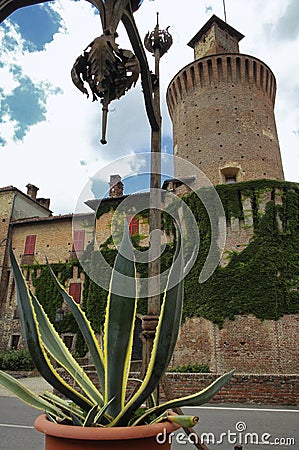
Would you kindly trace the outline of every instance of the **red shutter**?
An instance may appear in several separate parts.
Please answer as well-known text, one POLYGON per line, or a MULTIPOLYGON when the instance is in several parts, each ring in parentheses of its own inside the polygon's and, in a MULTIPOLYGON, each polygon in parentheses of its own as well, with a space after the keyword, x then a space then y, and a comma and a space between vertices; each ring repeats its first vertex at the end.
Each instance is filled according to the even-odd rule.
POLYGON ((127 216, 127 221, 129 225, 129 228, 130 236, 132 236, 137 233, 139 232, 139 222, 137 218, 133 216, 127 216))
POLYGON ((35 250, 36 236, 37 235, 30 235, 26 236, 25 244, 24 255, 34 255, 35 250))
POLYGON ((74 230, 73 243, 73 251, 84 251, 85 235, 85 230, 76 230, 75 232, 74 230))
POLYGON ((70 283, 69 288, 69 293, 77 303, 80 303, 81 299, 81 283, 70 283))

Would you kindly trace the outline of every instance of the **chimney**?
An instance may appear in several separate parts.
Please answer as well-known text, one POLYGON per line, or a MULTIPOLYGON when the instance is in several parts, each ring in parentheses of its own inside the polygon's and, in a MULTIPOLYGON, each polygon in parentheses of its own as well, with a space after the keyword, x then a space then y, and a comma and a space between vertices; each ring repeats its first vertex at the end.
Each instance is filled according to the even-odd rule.
POLYGON ((110 180, 109 187, 110 185, 109 196, 111 198, 120 197, 124 195, 123 190, 124 186, 121 180, 121 179, 120 175, 110 175, 110 180))
POLYGON ((38 203, 39 203, 43 206, 48 209, 50 208, 50 199, 48 198, 38 198, 36 199, 38 203))
POLYGON ((31 197, 32 199, 36 200, 37 192, 39 189, 38 187, 34 186, 35 185, 29 183, 26 187, 27 187, 27 195, 31 197))

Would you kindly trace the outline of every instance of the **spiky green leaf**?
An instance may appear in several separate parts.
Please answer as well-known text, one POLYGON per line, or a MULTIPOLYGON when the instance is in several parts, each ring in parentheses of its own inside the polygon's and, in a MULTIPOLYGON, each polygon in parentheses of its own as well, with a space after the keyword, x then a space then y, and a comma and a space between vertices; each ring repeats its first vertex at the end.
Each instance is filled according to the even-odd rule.
POLYGON ((42 343, 42 342, 31 299, 31 295, 28 288, 20 268, 12 251, 12 245, 10 242, 9 251, 10 261, 16 285, 18 307, 23 334, 25 340, 30 354, 37 369, 43 378, 59 392, 76 403, 87 412, 93 404, 89 400, 69 386, 57 372, 53 366, 42 343))
POLYGON ((108 414, 114 417, 121 411, 124 406, 126 388, 130 365, 136 312, 137 308, 136 287, 136 277, 133 247, 130 239, 128 226, 125 220, 123 238, 115 262, 112 274, 107 304, 104 328, 104 356, 106 372, 105 385, 105 403, 107 403, 113 398, 107 410, 108 414), (115 292, 123 292, 123 296, 115 294, 115 292), (133 295, 131 298, 125 295, 133 295))
POLYGON ((66 414, 70 416, 72 414, 76 415, 80 419, 84 421, 85 417, 82 410, 76 405, 72 402, 68 400, 66 400, 58 396, 51 392, 46 392, 42 394, 40 394, 40 397, 46 400, 54 405, 66 414))
POLYGON ((216 395, 223 386, 229 382, 233 375, 235 371, 231 371, 216 379, 215 381, 201 391, 191 395, 168 401, 147 411, 138 419, 138 423, 142 423, 150 415, 154 413, 157 415, 162 414, 167 410, 174 408, 180 407, 195 406, 199 406, 208 402, 216 395))
POLYGON ((25 403, 33 407, 46 412, 51 413, 58 417, 63 418, 65 417, 61 410, 46 400, 40 397, 31 391, 10 375, 0 370, 0 383, 3 387, 17 396, 21 400, 25 403))
POLYGON ((112 418, 112 417, 107 414, 107 410, 109 406, 109 405, 114 399, 112 398, 107 404, 102 407, 95 417, 94 422, 98 424, 105 425, 106 425, 111 422, 112 418))
POLYGON ((48 263, 48 266, 54 281, 64 300, 69 307, 79 327, 89 351, 98 376, 102 392, 104 392, 105 388, 105 374, 103 357, 103 353, 101 349, 93 329, 92 328, 90 322, 87 318, 85 313, 82 309, 79 304, 74 301, 73 299, 64 288, 55 275, 52 269, 48 263))
POLYGON ((169 275, 168 284, 165 292, 160 314, 159 321, 156 329, 156 333, 151 356, 145 377, 140 387, 120 413, 113 423, 112 426, 126 426, 134 413, 141 405, 148 398, 158 385, 168 366, 176 344, 181 320, 183 300, 183 254, 181 246, 180 235, 178 235, 177 247, 172 267, 169 275))
POLYGON ((52 357, 69 373, 88 398, 95 404, 103 404, 103 398, 95 386, 71 354, 45 313, 37 298, 31 294, 31 299, 39 329, 41 339, 43 344, 52 357))
POLYGON ((90 427, 94 422, 94 420, 97 414, 98 410, 98 405, 95 405, 89 412, 87 415, 83 424, 83 427, 90 427))

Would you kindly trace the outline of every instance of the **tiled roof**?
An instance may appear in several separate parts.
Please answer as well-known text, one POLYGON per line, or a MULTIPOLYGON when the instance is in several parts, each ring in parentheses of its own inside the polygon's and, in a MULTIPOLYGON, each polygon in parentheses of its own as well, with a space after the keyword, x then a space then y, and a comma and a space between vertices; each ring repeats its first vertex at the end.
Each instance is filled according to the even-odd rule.
POLYGON ((48 208, 43 205, 36 200, 26 194, 19 189, 11 185, 10 186, 2 187, 0 187, 0 193, 3 192, 16 192, 20 194, 31 201, 38 205, 42 208, 51 213, 53 212, 48 208))
POLYGON ((43 222, 47 222, 63 220, 71 220, 75 217, 85 217, 87 216, 94 217, 94 213, 83 213, 81 214, 67 214, 54 216, 44 217, 36 217, 20 219, 13 221, 12 224, 15 225, 32 223, 43 222))

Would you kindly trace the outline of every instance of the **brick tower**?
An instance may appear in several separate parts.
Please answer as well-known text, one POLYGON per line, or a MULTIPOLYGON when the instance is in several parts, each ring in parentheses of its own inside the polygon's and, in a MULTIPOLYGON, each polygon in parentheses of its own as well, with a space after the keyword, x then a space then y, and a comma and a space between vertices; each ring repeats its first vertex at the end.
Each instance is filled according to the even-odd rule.
MULTIPOLYGON (((274 107, 276 91, 276 80, 269 67, 257 58, 239 53, 239 42, 244 36, 219 18, 213 15, 188 44, 194 49, 195 60, 180 71, 170 83, 167 92, 167 102, 173 125, 174 154, 191 162, 201 169, 215 185, 263 178, 283 181, 284 177, 274 114, 274 107)), ((188 176, 179 165, 175 163, 175 178, 188 176)))

